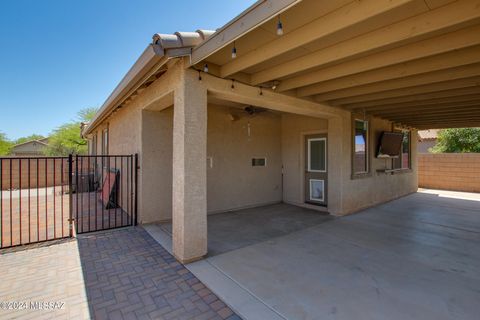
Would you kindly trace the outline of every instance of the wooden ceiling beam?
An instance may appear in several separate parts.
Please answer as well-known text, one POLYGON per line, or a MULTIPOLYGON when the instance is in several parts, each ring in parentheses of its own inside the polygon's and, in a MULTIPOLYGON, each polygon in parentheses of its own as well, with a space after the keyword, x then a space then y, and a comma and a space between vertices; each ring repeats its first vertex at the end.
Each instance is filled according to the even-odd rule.
POLYGON ((358 108, 348 109, 354 112, 363 112, 364 109, 368 112, 372 112, 376 110, 392 110, 410 107, 437 107, 451 105, 464 105, 468 104, 475 103, 480 100, 480 94, 472 94, 474 95, 469 95, 454 97, 436 99, 420 101, 415 101, 407 103, 377 105, 369 107, 358 108))
POLYGON ((406 113, 402 115, 382 115, 390 119, 397 120, 411 120, 429 118, 437 118, 454 119, 460 117, 466 116, 470 116, 471 118, 480 117, 480 109, 475 110, 452 110, 449 112, 438 112, 417 114, 411 113, 406 113))
POLYGON ((376 112, 370 113, 377 116, 390 117, 401 117, 407 115, 407 116, 426 115, 445 115, 454 114, 473 113, 480 114, 480 104, 474 107, 458 108, 437 110, 424 111, 418 110, 404 110, 403 112, 393 113, 384 113, 376 112))
POLYGON ((283 80, 279 86, 279 90, 283 91, 306 86, 325 81, 384 67, 417 59, 444 53, 480 44, 479 37, 475 37, 480 31, 480 26, 474 26, 425 40, 419 41, 396 48, 380 52, 331 66, 283 80))
POLYGON ((475 110, 475 109, 480 111, 480 101, 476 101, 466 106, 451 105, 440 107, 429 107, 431 108, 418 107, 400 108, 369 111, 368 114, 382 115, 386 116, 403 114, 406 112, 414 113, 415 112, 423 113, 427 113, 436 111, 439 112, 455 110, 475 110))
MULTIPOLYGON (((415 0, 367 0, 363 1, 353 1, 348 4, 335 9, 331 12, 305 25, 282 36, 275 40, 260 46, 254 50, 239 56, 235 59, 223 65, 221 69, 221 73, 222 77, 226 77, 268 60, 276 57, 302 46, 326 37, 332 37, 342 31, 347 31, 351 37, 357 36, 359 31, 366 32, 379 28, 390 22, 382 19, 375 23, 370 20, 380 16, 389 11, 394 11, 405 6, 409 6, 412 15, 427 11, 429 7, 415 0), (359 24, 364 24, 369 20, 369 29, 359 28, 359 24)), ((335 3, 331 1, 330 6, 335 3)), ((396 16, 392 14, 392 19, 396 16)), ((405 18, 401 16, 397 18, 405 18)))
POLYGON ((421 130, 438 129, 457 128, 475 127, 479 127, 478 123, 470 123, 462 122, 458 124, 450 124, 446 123, 442 124, 419 125, 415 126, 416 129, 421 130))
POLYGON ((397 120, 391 119, 392 122, 399 122, 411 125, 423 124, 444 123, 452 123, 450 124, 466 122, 474 124, 475 122, 477 126, 480 126, 480 117, 473 118, 469 117, 460 117, 458 118, 427 118, 421 119, 401 120, 397 120))
MULTIPOLYGON (((407 96, 385 99, 362 102, 358 103, 346 104, 341 105, 341 106, 349 109, 366 108, 374 106, 396 104, 412 102, 417 103, 421 101, 446 98, 459 97, 461 100, 463 96, 468 95, 480 94, 480 89, 479 85, 474 87, 471 87, 430 93, 407 96)), ((335 103, 331 102, 330 105, 339 106, 340 104, 335 103)))
MULTIPOLYGON (((305 55, 296 59, 263 71, 252 74, 252 84, 258 84, 287 77, 293 74, 331 65, 404 45, 453 31, 476 24, 480 21, 480 9, 478 0, 468 0, 464 1, 458 1, 431 11, 420 14, 414 16, 361 35, 357 37, 305 55)), ((287 85, 283 84, 286 87, 280 86, 280 90, 288 90, 287 85)))
POLYGON ((415 75, 424 74, 430 72, 442 70, 448 71, 447 69, 478 63, 480 63, 480 45, 430 57, 418 59, 404 63, 364 72, 348 76, 319 83, 309 86, 297 89, 297 95, 300 97, 315 95, 337 90, 354 88, 359 86, 386 81, 394 79, 399 79, 415 75))
POLYGON ((472 94, 480 94, 480 86, 476 85, 474 86, 462 88, 446 90, 415 94, 383 99, 375 99, 364 100, 360 99, 348 98, 330 101, 329 104, 333 106, 342 106, 361 105, 359 106, 369 105, 369 103, 375 103, 378 101, 383 101, 387 103, 397 103, 415 101, 419 101, 432 99, 453 97, 472 94))
POLYGON ((315 99, 319 101, 326 101, 349 97, 380 93, 381 92, 397 92, 408 91, 412 89, 419 90, 442 87, 445 84, 450 83, 460 85, 460 84, 469 82, 479 78, 480 72, 480 63, 478 63, 445 70, 436 71, 407 77, 403 78, 384 81, 346 89, 329 92, 315 96, 315 99))
POLYGON ((411 96, 421 94, 439 94, 444 91, 459 89, 476 88, 480 91, 480 77, 473 79, 468 80, 470 81, 448 81, 445 83, 441 83, 441 85, 430 85, 408 88, 408 90, 399 90, 383 92, 379 92, 378 94, 373 94, 335 100, 332 101, 332 105, 339 105, 350 104, 368 101, 379 100, 393 98, 398 98, 407 96, 411 96))

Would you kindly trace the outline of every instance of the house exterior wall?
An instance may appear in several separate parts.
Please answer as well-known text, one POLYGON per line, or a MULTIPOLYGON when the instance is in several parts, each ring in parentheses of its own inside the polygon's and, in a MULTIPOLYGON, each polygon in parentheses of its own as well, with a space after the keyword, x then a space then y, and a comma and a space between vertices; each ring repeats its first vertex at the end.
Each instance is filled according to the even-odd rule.
MULTIPOLYGON (((328 133, 328 120, 291 114, 282 114, 282 148, 283 170, 283 201, 297 205, 304 205, 304 178, 305 172, 304 168, 305 158, 304 136, 308 134, 324 133, 328 133)), ((327 158, 327 167, 329 162, 327 158)))
POLYGON ((142 180, 143 188, 142 198, 143 206, 141 216, 141 220, 146 222, 171 220, 172 216, 172 178, 173 136, 173 106, 159 112, 153 111, 142 111, 142 141, 143 149, 142 160, 142 171, 145 173, 142 180))
MULTIPOLYGON (((334 171, 329 176, 328 185, 329 211, 333 205, 338 207, 336 214, 346 214, 417 191, 416 139, 411 139, 411 169, 393 174, 377 173, 377 170, 385 169, 385 160, 375 158, 377 145, 380 135, 384 131, 390 131, 392 125, 389 121, 373 118, 370 121, 369 149, 370 173, 362 178, 352 178, 352 161, 351 156, 352 142, 351 119, 350 115, 345 116, 343 120, 334 122, 329 120, 289 114, 283 114, 282 119, 282 153, 284 170, 283 191, 283 201, 298 205, 304 205, 304 180, 305 164, 304 136, 308 134, 321 133, 329 133, 328 156, 327 165, 329 171, 334 171), (340 137, 337 137, 335 131, 341 131, 340 137), (344 128, 330 128, 333 126, 341 126, 344 128), (339 149, 343 143, 343 150, 339 149), (337 199, 341 193, 341 200, 337 199), (342 204, 335 204, 338 200, 342 204), (343 141, 333 141, 339 139, 343 141)), ((415 137, 417 133, 413 132, 410 136, 415 137)), ((388 164, 390 169, 391 159, 388 164)))
POLYGON ((230 119, 231 110, 227 107, 210 105, 208 111, 207 155, 209 159, 207 166, 208 213, 213 213, 242 208, 282 202, 282 187, 281 122, 281 116, 270 112, 260 113, 252 117, 247 115, 241 109, 232 111, 240 114, 239 119, 234 121, 230 119), (266 166, 252 166, 252 158, 266 158, 266 166))
MULTIPOLYGON (((282 202, 281 185, 281 141, 280 116, 267 113, 250 119, 241 118, 237 121, 232 121, 229 116, 230 112, 229 108, 223 106, 209 105, 208 110, 207 156, 212 159, 212 168, 206 161, 207 175, 207 209, 209 214, 232 210, 240 208, 282 202), (267 167, 251 167, 251 157, 267 157, 267 167), (248 130, 247 126, 249 121, 251 126, 251 137, 248 137, 248 130)), ((173 106, 162 111, 142 111, 142 170, 144 174, 142 180, 142 202, 141 221, 146 222, 170 220, 172 215, 172 194, 173 106)))
MULTIPOLYGON (((376 171, 391 167, 391 160, 379 159, 375 157, 377 145, 382 132, 391 130, 392 126, 391 122, 377 118, 370 119, 370 130, 369 141, 371 146, 369 150, 370 168, 370 173, 367 177, 357 178, 351 178, 351 154, 352 144, 351 121, 345 121, 345 136, 343 137, 348 155, 343 159, 345 170, 349 173, 344 176, 342 195, 342 214, 346 214, 400 197, 417 191, 418 187, 417 168, 417 154, 416 147, 417 139, 411 138, 411 169, 391 174, 382 173, 376 171), (389 161, 388 165, 385 161, 389 161)), ((410 137, 416 137, 416 133, 414 130, 410 137)))
MULTIPOLYGON (((381 131, 391 131, 391 122, 373 118, 370 123, 370 174, 362 178, 352 178, 351 171, 352 122, 350 113, 344 111, 337 117, 325 119, 296 115, 289 113, 262 113, 250 119, 250 137, 248 137, 248 121, 246 116, 232 122, 230 107, 208 105, 207 158, 211 158, 212 167, 208 168, 210 160, 204 159, 207 172, 207 212, 213 213, 283 201, 300 205, 304 202, 303 170, 304 157, 303 134, 329 132, 328 163, 329 172, 328 191, 329 211, 335 214, 346 214, 417 191, 416 139, 411 139, 412 163, 411 170, 393 174, 377 173, 377 169, 385 169, 385 160, 375 158, 377 143, 381 131), (267 157, 267 167, 251 167, 251 157, 267 157)), ((139 94, 130 104, 113 114, 97 128, 97 152, 101 150, 101 133, 104 128, 109 128, 109 154, 127 154, 138 153, 140 166, 138 191, 139 221, 144 223, 172 219, 172 185, 173 107, 155 111, 155 99, 166 85, 173 87, 180 81, 175 75, 175 69, 169 71, 161 78, 139 94)))

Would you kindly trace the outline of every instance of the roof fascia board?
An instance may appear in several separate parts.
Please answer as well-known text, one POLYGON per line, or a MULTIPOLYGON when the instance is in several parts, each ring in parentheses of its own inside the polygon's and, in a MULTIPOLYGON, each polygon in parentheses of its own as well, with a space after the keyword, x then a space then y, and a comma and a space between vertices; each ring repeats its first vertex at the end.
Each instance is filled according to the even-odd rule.
POLYGON ((154 50, 152 45, 148 45, 144 51, 120 82, 104 103, 88 126, 85 130, 85 135, 90 134, 95 127, 115 108, 130 94, 134 92, 152 73, 152 68, 154 73, 155 71, 168 60, 168 58, 157 55, 154 50))
POLYGON ((246 34, 260 25, 302 1, 303 0, 260 0, 236 17, 215 33, 208 39, 193 49, 191 63, 193 65, 198 63, 219 50, 223 48, 232 42, 246 34))

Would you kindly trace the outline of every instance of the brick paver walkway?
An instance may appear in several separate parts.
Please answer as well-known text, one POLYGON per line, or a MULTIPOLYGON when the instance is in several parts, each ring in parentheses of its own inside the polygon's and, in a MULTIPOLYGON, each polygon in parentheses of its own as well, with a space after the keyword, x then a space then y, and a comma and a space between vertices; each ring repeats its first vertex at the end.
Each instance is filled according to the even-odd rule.
POLYGON ((53 318, 136 319, 240 319, 221 301, 183 266, 178 262, 140 227, 136 227, 81 235, 76 241, 18 252, 0 255, 0 301, 57 301, 65 303, 62 309, 53 311, 49 310, 0 310, 0 318, 46 319, 53 318))

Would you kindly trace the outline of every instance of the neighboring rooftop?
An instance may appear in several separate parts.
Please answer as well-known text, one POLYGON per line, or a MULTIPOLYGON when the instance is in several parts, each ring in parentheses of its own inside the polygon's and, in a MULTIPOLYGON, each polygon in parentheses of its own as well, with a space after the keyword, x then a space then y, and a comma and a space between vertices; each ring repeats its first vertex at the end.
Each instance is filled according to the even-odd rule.
POLYGON ((13 147, 11 151, 11 155, 20 157, 25 156, 42 156, 43 154, 44 149, 48 146, 48 138, 42 138, 44 139, 32 140, 18 144, 14 146, 13 147))
POLYGON ((432 129, 428 130, 424 130, 418 131, 418 133, 420 141, 436 140, 438 137, 438 129, 432 129))

